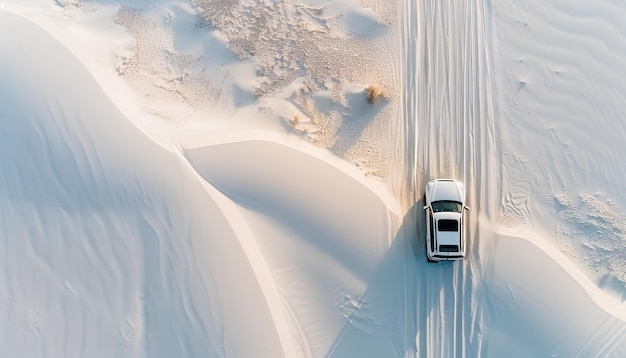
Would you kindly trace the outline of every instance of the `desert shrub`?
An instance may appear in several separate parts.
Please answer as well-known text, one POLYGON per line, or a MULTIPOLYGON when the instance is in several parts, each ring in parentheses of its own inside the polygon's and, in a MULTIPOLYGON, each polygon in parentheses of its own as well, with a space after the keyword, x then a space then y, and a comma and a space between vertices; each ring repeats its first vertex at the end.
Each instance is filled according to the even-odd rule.
POLYGON ((380 98, 384 96, 384 95, 380 87, 374 85, 370 85, 366 90, 366 95, 368 103, 373 104, 377 103, 380 98))

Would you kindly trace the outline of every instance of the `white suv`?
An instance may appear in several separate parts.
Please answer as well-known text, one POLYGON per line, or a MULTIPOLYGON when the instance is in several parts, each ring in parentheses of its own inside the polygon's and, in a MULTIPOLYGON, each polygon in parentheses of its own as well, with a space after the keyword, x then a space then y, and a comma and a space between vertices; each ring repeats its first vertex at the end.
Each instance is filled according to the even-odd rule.
POLYGON ((427 234, 426 239, 426 248, 427 258, 429 262, 433 262, 445 260, 459 260, 465 258, 466 246, 466 238, 464 222, 464 212, 470 209, 464 204, 465 198, 465 193, 463 184, 451 179, 438 179, 428 182, 425 191, 425 205, 427 234))

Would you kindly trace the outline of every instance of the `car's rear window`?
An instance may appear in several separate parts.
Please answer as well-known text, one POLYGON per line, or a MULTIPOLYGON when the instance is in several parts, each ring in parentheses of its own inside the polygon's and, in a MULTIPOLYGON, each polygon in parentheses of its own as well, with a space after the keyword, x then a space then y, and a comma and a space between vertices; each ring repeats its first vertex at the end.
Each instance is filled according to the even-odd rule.
POLYGON ((439 247, 439 251, 442 252, 459 252, 459 246, 457 245, 440 245, 439 247))
POLYGON ((438 230, 441 231, 450 231, 454 232, 459 231, 458 225, 458 221, 456 220, 451 220, 441 219, 443 220, 438 220, 438 230))

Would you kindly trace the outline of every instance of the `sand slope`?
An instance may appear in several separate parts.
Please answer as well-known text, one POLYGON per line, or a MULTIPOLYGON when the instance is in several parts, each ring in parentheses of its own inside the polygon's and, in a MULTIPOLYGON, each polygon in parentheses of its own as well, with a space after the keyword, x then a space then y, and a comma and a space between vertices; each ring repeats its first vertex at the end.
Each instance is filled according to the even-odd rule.
POLYGON ((254 314, 260 322, 271 321, 271 314, 253 273, 236 241, 235 233, 209 194, 180 157, 164 150, 131 125, 110 102, 81 64, 53 39, 34 24, 7 13, 0 13, 3 31, 19 31, 20 37, 3 38, 1 48, 8 56, 2 56, 2 83, 15 83, 13 87, 3 86, 2 157, 3 282, 5 298, 2 352, 7 355, 110 356, 174 355, 201 356, 264 354, 270 356, 284 354, 279 332, 264 325, 251 325, 239 317, 254 314), (229 277, 212 274, 215 269, 232 272, 229 277))
POLYGON ((626 356, 626 307, 624 303, 624 173, 624 71, 620 71, 626 41, 622 21, 626 8, 609 2, 435 2, 339 1, 328 4, 313 0, 220 2, 167 0, 160 3, 124 1, 36 0, 0 2, 0 32, 12 35, 0 37, 0 157, 0 355, 38 357, 379 357, 626 356), (428 179, 446 176, 462 180, 468 189, 470 255, 464 262, 426 264, 424 248, 423 185, 428 179), (375 104, 366 103, 365 87, 379 83, 387 93, 375 104))

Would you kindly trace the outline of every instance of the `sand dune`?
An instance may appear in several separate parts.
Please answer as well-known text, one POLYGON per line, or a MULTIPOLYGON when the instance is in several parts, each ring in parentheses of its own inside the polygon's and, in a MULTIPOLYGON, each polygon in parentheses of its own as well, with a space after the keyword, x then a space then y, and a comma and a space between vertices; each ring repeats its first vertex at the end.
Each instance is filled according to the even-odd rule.
POLYGON ((33 0, 0 2, 0 46, 0 299, 0 356, 41 357, 377 357, 626 356, 624 184, 624 71, 620 70, 626 44, 623 22, 626 8, 609 1, 427 3, 374 1, 184 1, 33 0), (428 265, 424 253, 423 185, 429 178, 455 177, 466 184, 470 212, 468 260, 428 265), (385 94, 376 104, 367 103, 365 87, 378 84, 385 94))

